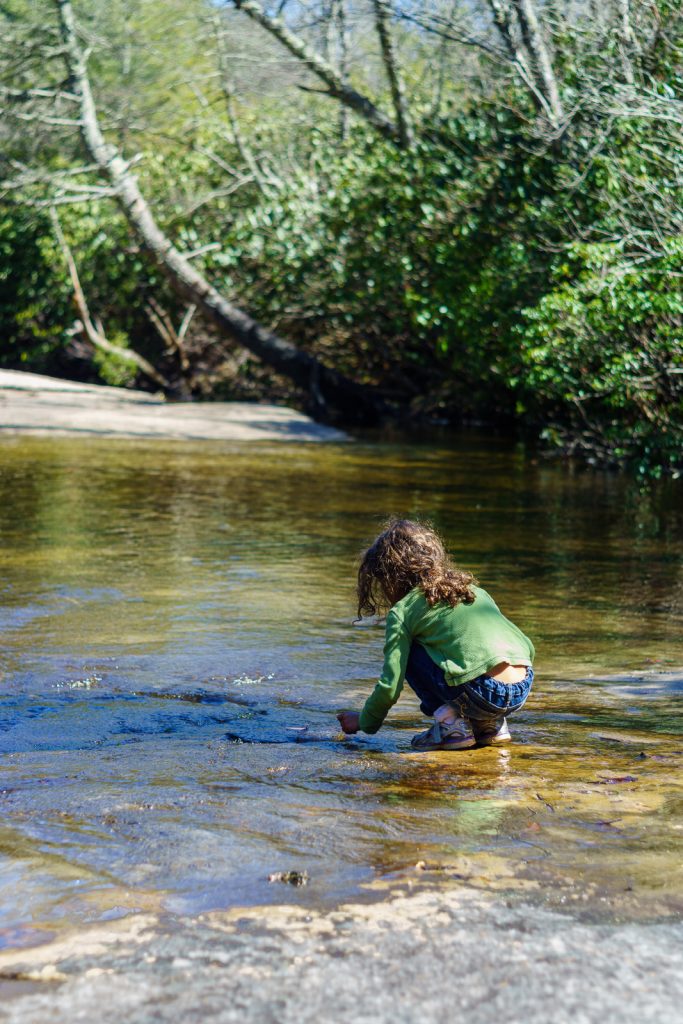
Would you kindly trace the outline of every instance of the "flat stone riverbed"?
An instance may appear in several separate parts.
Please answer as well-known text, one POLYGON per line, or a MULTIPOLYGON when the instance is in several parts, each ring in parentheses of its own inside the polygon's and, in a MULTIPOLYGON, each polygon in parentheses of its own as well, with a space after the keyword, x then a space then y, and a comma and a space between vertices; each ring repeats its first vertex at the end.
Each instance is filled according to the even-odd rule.
POLYGON ((326 913, 276 906, 264 911, 217 912, 167 924, 144 914, 107 929, 96 928, 24 959, 23 971, 3 988, 23 986, 23 994, 4 1004, 0 1017, 5 1022, 96 1020, 111 1024, 121 1021, 275 1021, 287 1024, 302 1022, 413 1022, 419 1019, 438 1019, 445 1012, 478 1024, 617 1021, 629 1024, 678 1020, 683 992, 683 925, 587 925, 531 905, 512 903, 457 887, 444 892, 394 897, 377 904, 345 905, 326 913))
POLYGON ((476 1021, 667 1020, 680 997, 683 809, 681 490, 674 482, 644 493, 625 479, 537 463, 503 441, 454 435, 424 442, 360 441, 322 446, 17 437, 0 440, 0 673, 0 1020, 109 1020, 408 1020, 452 1006, 476 1021), (378 736, 343 738, 336 729, 335 710, 360 705, 381 664, 382 628, 352 626, 354 557, 388 513, 428 516, 443 533, 451 550, 538 645, 535 694, 512 725, 511 747, 418 756, 409 739, 424 722, 407 692, 378 736), (294 871, 308 880, 300 887, 269 878, 294 871))

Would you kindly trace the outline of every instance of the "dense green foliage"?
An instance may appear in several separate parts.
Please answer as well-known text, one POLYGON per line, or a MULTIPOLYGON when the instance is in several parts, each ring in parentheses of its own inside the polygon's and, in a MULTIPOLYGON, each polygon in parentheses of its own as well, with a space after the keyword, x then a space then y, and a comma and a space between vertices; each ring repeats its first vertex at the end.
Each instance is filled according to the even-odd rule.
POLYGON ((539 411, 554 410, 556 420, 566 420, 572 431, 547 428, 547 434, 573 449, 580 448, 594 457, 626 459, 643 474, 676 470, 681 461, 681 422, 683 294, 679 281, 683 264, 683 242, 679 238, 665 244, 663 253, 646 265, 626 266, 619 246, 577 246, 557 275, 556 287, 528 311, 520 331, 527 387, 531 388, 531 400, 539 411))
POLYGON ((29 215, 25 210, 5 209, 0 214, 0 350, 4 365, 24 366, 33 369, 40 369, 44 367, 57 343, 55 325, 63 321, 65 315, 63 296, 54 301, 54 277, 49 249, 50 230, 48 219, 29 215))
POLYGON ((421 144, 409 157, 378 145, 336 159, 328 149, 320 156, 328 186, 311 194, 296 186, 236 222, 227 237, 227 255, 222 258, 229 286, 239 290, 262 319, 284 321, 302 342, 313 343, 322 327, 343 369, 361 371, 411 399, 414 410, 462 418, 482 417, 489 422, 515 418, 538 425, 547 441, 597 462, 630 462, 642 473, 676 470, 681 461, 683 334, 683 250, 677 238, 664 239, 657 253, 628 252, 628 242, 590 243, 567 242, 566 222, 606 231, 613 204, 602 185, 606 174, 615 178, 610 197, 618 197, 621 170, 617 159, 596 161, 584 177, 581 191, 565 187, 572 168, 567 152, 528 152, 514 146, 517 123, 497 110, 466 112, 448 125, 452 145, 421 144))
MULTIPOLYGON (((520 422, 563 449, 602 463, 628 462, 644 475, 680 470, 682 462, 683 379, 683 247, 680 242, 683 160, 680 149, 682 18, 665 0, 658 4, 659 35, 639 58, 635 83, 620 81, 621 44, 599 51, 594 37, 554 31, 555 64, 561 76, 563 102, 573 111, 562 130, 548 130, 524 86, 490 67, 484 86, 454 79, 437 113, 423 83, 438 43, 406 31, 401 40, 414 86, 414 115, 421 125, 414 147, 407 151, 381 138, 357 118, 340 142, 336 106, 309 93, 297 93, 287 69, 276 86, 256 97, 243 85, 235 113, 216 112, 225 97, 210 91, 197 108, 197 87, 186 84, 193 67, 202 83, 211 78, 206 45, 189 36, 180 79, 172 78, 174 39, 165 37, 163 11, 135 23, 141 38, 154 38, 154 75, 143 60, 129 62, 127 80, 116 57, 124 20, 118 7, 92 1, 79 9, 114 41, 93 70, 102 106, 116 101, 126 112, 108 120, 129 154, 140 149, 139 181, 162 224, 182 249, 195 252, 210 280, 254 316, 357 380, 375 383, 403 410, 459 421, 520 422), (155 104, 163 68, 163 118, 155 104)), ((130 345, 158 365, 168 379, 198 393, 282 395, 287 389, 268 371, 242 360, 197 319, 187 336, 188 366, 182 370, 149 305, 177 327, 187 308, 147 259, 112 203, 106 199, 62 207, 61 217, 90 307, 119 347, 130 345)), ((44 206, 51 185, 33 181, 0 206, 0 365, 95 374, 111 383, 143 382, 123 360, 78 349, 68 274, 44 206)), ((58 142, 51 128, 36 158, 49 170, 81 159, 73 132, 58 142)), ((232 45, 248 49, 258 40, 229 18, 232 45)), ((191 9, 199 27, 212 17, 211 6, 196 0, 191 9)), ((25 160, 26 142, 10 132, 10 147, 25 160)), ((456 75, 457 51, 446 71, 456 75)))

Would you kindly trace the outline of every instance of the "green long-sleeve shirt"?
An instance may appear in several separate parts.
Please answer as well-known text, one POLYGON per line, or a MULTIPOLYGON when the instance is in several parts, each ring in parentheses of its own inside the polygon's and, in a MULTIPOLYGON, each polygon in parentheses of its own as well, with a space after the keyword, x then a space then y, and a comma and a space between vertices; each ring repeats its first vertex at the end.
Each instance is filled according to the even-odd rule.
POLYGON ((457 686, 472 680, 502 662, 531 665, 535 654, 533 643, 515 625, 502 614, 489 594, 479 587, 472 587, 476 600, 471 604, 460 603, 454 608, 445 603, 429 606, 422 590, 416 587, 390 609, 386 621, 383 670, 379 680, 364 706, 360 716, 360 729, 368 734, 377 732, 391 707, 395 704, 401 694, 411 644, 416 641, 421 644, 432 659, 443 671, 448 685, 457 686))

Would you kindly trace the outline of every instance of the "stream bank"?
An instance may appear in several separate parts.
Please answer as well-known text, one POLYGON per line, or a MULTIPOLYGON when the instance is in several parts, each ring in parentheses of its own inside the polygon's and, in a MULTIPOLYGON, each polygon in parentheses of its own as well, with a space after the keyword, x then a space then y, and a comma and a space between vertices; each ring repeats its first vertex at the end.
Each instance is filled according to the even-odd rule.
POLYGON ((146 439, 240 441, 266 440, 313 441, 338 441, 346 438, 342 432, 317 423, 307 416, 288 407, 245 403, 205 402, 167 402, 161 397, 141 391, 86 384, 17 371, 0 370, 0 433, 25 434, 37 436, 80 436, 146 439))

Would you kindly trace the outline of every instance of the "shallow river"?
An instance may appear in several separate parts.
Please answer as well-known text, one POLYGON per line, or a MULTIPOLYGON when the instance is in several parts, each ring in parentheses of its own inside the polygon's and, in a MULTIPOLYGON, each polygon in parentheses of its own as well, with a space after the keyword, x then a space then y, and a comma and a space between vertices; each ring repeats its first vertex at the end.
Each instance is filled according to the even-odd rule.
POLYGON ((233 906, 289 901, 321 905, 391 886, 439 885, 454 877, 481 888, 512 890, 590 915, 654 918, 683 912, 682 672, 683 652, 682 491, 675 483, 644 493, 624 479, 535 461, 504 442, 455 436, 424 444, 358 442, 334 445, 148 443, 26 438, 0 441, 0 809, 0 948, 39 943, 68 927, 148 909, 185 914, 233 906), (446 754, 412 754, 408 741, 424 720, 407 692, 378 736, 341 737, 333 714, 340 708, 359 708, 381 665, 382 627, 353 627, 356 554, 391 513, 429 517, 443 533, 458 563, 473 570, 502 607, 537 643, 536 690, 513 726, 514 746, 446 754), (304 888, 267 880, 270 873, 293 870, 309 873, 304 888))

